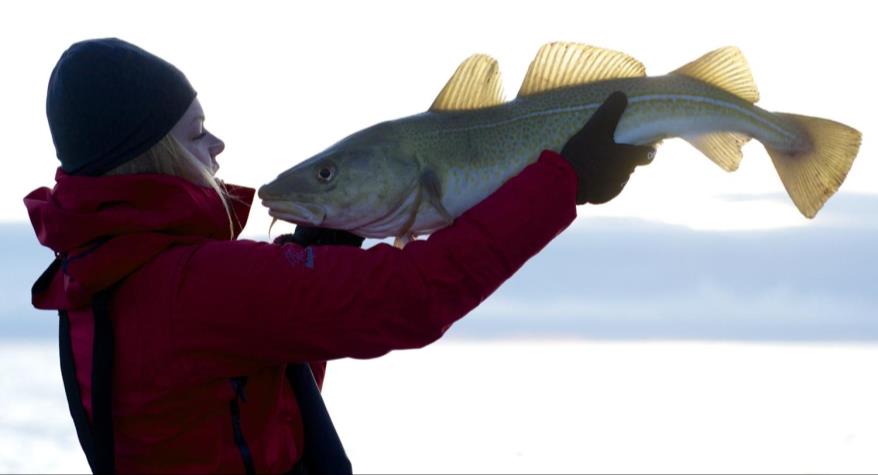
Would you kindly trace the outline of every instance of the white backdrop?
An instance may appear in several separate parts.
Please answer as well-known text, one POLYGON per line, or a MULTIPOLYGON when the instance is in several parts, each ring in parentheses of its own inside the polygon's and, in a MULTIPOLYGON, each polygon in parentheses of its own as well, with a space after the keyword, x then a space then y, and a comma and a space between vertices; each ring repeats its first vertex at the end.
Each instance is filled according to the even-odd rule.
MULTIPOLYGON (((741 170, 728 175, 678 139, 664 142, 653 165, 637 171, 622 196, 605 206, 579 208, 578 230, 564 235, 582 246, 559 245, 528 266, 462 326, 472 323, 469 341, 445 340, 425 350, 395 353, 375 361, 342 361, 330 365, 326 398, 358 470, 374 472, 791 471, 876 472, 877 389, 872 380, 875 345, 829 345, 610 342, 574 339, 484 341, 480 327, 498 328, 514 320, 523 336, 542 315, 563 329, 583 311, 586 333, 614 318, 600 309, 629 316, 621 336, 654 337, 656 327, 685 331, 697 322, 708 335, 738 335, 723 329, 753 323, 744 338, 758 336, 764 322, 782 340, 789 327, 809 339, 875 340, 875 250, 869 243, 877 228, 878 166, 874 158, 875 62, 872 55, 878 40, 870 2, 747 1, 477 2, 230 2, 226 1, 50 2, 21 0, 0 2, 0 130, 6 167, 0 175, 0 373, 0 472, 81 471, 85 468, 65 406, 52 341, 51 314, 29 310, 27 289, 49 257, 25 236, 22 197, 36 186, 50 185, 57 165, 44 113, 45 87, 54 62, 73 41, 117 35, 180 66, 197 89, 207 115, 206 126, 226 141, 220 174, 224 180, 256 187, 358 128, 425 110, 461 60, 478 51, 498 58, 511 99, 534 53, 547 41, 576 41, 623 51, 643 61, 650 74, 663 74, 719 46, 738 45, 749 60, 766 109, 832 118, 860 129, 865 141, 846 183, 814 222, 806 222, 790 204, 764 150, 756 143, 747 144, 741 170), (567 277, 579 269, 600 263, 615 272, 588 295, 578 294, 567 277), (666 233, 666 228, 628 227, 593 217, 642 219, 691 228, 666 233), (757 234, 780 227, 821 232, 794 235, 795 253, 787 247, 786 234, 757 234), (545 377, 543 385, 522 386, 522 370, 545 377), (652 260, 649 246, 660 236, 663 259, 652 260), (715 244, 747 241, 747 253, 715 244), (839 241, 849 245, 838 259, 833 248, 839 241), (546 405, 546 419, 531 409, 535 403, 546 405), (15 326, 45 318, 26 332, 15 326), (791 280, 785 261, 801 276, 791 280), (635 281, 636 298, 626 292, 635 281)), ((264 236, 268 228, 266 213, 256 205, 245 235, 264 236)))
MULTIPOLYGON (((0 123, 7 162, 15 172, 0 174, 0 220, 25 220, 20 198, 36 185, 51 183, 56 162, 44 114, 45 87, 53 64, 68 45, 84 38, 118 36, 172 61, 185 72, 198 91, 207 115, 206 126, 227 141, 220 174, 227 181, 256 186, 354 131, 380 121, 420 112, 427 108, 460 61, 476 51, 490 54, 500 61, 507 97, 514 97, 527 66, 541 44, 552 41, 576 41, 623 51, 642 61, 650 74, 662 74, 725 44, 739 46, 748 59, 762 95, 762 108, 831 118, 857 127, 865 134, 862 150, 841 193, 861 192, 878 193, 878 171, 870 139, 873 125, 875 63, 870 54, 878 39, 866 2, 750 1, 723 3, 688 1, 538 2, 252 2, 197 1, 179 2, 60 2, 18 1, 0 5, 0 48, 3 64, 0 123)), ((652 167, 638 171, 624 195, 606 206, 583 208, 583 215, 633 216, 707 229, 744 229, 805 224, 788 200, 768 200, 759 194, 784 192, 761 145, 749 143, 740 171, 728 175, 680 140, 666 142, 652 167), (721 197, 730 194, 757 194, 755 202, 730 204, 721 197)), ((266 213, 255 209, 248 234, 264 234, 268 227, 266 213)))

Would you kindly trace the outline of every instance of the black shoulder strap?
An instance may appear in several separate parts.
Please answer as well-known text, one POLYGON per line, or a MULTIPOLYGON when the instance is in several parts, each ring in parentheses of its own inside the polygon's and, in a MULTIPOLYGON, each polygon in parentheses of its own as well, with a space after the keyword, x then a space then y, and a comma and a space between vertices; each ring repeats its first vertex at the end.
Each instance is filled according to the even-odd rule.
MULTIPOLYGON (((95 440, 84 407, 81 401, 80 390, 76 375, 70 331, 69 317, 66 311, 59 310, 59 352, 61 372, 70 413, 74 422, 80 444, 85 454, 90 467, 93 473, 97 473, 95 457, 95 440)), ((55 274, 63 264, 63 258, 60 254, 48 267, 37 280, 32 287, 32 294, 44 291, 48 288, 55 274)))
POLYGON ((94 457, 94 439, 88 419, 80 397, 80 390, 76 375, 70 332, 70 327, 67 312, 62 310, 59 314, 59 349, 61 372, 69 409, 74 423, 81 446, 93 473, 97 473, 94 457))
POLYGON ((100 292, 93 298, 94 328, 93 362, 92 373, 92 409, 93 431, 95 442, 96 463, 97 473, 108 474, 115 473, 113 424, 112 411, 112 394, 114 343, 112 324, 109 311, 109 299, 111 290, 107 289, 100 292))
POLYGON ((303 421, 304 431, 304 453, 299 464, 304 464, 304 473, 311 475, 327 474, 340 475, 352 474, 352 466, 347 456, 332 422, 318 388, 309 364, 305 363, 287 364, 286 375, 295 393, 303 421))
POLYGON ((81 394, 76 374, 70 330, 69 318, 66 311, 59 311, 59 351, 62 375, 69 408, 80 443, 93 473, 108 474, 114 473, 114 445, 112 421, 112 377, 114 341, 108 307, 109 289, 97 294, 93 299, 94 329, 92 378, 92 423, 90 424, 81 400, 81 394))

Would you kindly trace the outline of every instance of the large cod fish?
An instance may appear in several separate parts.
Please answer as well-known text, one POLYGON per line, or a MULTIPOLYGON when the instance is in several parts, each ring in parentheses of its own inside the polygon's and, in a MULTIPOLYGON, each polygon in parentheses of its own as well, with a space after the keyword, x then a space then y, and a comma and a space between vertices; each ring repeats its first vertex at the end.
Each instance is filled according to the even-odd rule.
POLYGON ((286 171, 258 191, 271 216, 291 222, 346 230, 370 238, 396 237, 398 242, 443 228, 536 160, 542 149, 560 149, 613 91, 624 91, 630 100, 614 134, 617 143, 654 144, 668 137, 682 137, 727 172, 736 170, 742 158, 741 146, 752 137, 764 144, 790 197, 802 214, 812 219, 830 196, 838 190, 859 150, 862 135, 851 127, 825 119, 767 111, 755 106, 759 94, 743 54, 735 47, 720 48, 666 75, 646 78, 644 65, 623 53, 579 44, 553 42, 542 47, 530 66, 516 99, 504 103, 497 61, 486 55, 473 55, 460 65, 427 112, 378 124, 350 135, 324 151, 286 171))

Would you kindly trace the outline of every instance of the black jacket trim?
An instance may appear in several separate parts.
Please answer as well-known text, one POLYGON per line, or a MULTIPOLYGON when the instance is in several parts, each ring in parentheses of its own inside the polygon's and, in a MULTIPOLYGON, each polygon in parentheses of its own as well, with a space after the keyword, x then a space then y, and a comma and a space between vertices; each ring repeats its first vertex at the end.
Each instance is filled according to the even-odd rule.
POLYGON ((252 455, 243 433, 240 418, 240 410, 239 401, 246 402, 246 397, 244 391, 247 381, 247 377, 236 377, 229 380, 234 392, 235 396, 230 402, 230 411, 234 442, 238 448, 241 455, 245 470, 246 475, 253 475, 256 473, 252 455))
POLYGON ((91 469, 92 473, 97 473, 95 459, 94 440, 90 424, 80 398, 80 390, 76 375, 70 332, 69 318, 66 311, 59 311, 59 349, 61 372, 70 413, 73 419, 79 441, 91 469))
POLYGON ((309 364, 299 363, 287 365, 286 374, 296 396, 303 422, 304 434, 304 452, 300 461, 299 465, 303 465, 304 472, 310 474, 331 474, 345 475, 352 474, 352 466, 346 454, 336 430, 331 420, 309 364))
MULTIPOLYGON (((94 320, 92 383, 92 422, 90 423, 81 399, 81 391, 77 380, 70 329, 69 317, 66 311, 59 311, 59 352, 61 369, 68 405, 80 443, 93 473, 110 474, 115 472, 112 403, 113 335, 108 305, 110 289, 95 294, 92 305, 94 320)), ((57 265, 59 259, 50 268, 57 265)))

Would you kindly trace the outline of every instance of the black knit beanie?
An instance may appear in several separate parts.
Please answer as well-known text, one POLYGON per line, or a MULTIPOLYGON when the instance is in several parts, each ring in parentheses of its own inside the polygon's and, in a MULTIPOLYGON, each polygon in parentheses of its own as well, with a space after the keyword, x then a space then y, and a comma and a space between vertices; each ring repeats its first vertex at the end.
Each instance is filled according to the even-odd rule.
POLYGON ((171 64, 134 45, 115 38, 82 41, 74 44, 64 52, 53 70, 49 81, 46 105, 47 116, 57 155, 63 170, 69 174, 92 176, 100 175, 140 155, 163 138, 182 116, 197 94, 182 72, 171 64))

